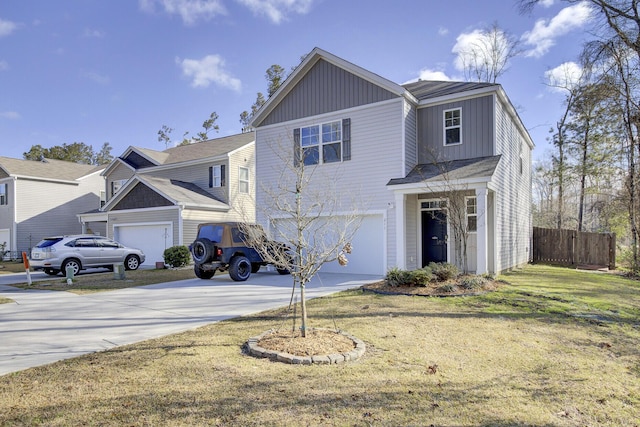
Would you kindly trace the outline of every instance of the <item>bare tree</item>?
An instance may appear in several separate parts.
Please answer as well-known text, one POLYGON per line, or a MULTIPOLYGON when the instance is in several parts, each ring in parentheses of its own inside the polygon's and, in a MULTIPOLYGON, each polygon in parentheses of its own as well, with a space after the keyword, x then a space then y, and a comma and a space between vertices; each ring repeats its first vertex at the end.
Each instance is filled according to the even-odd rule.
POLYGON ((495 22, 491 27, 475 31, 459 39, 454 50, 458 55, 458 66, 465 74, 467 80, 496 83, 497 79, 506 72, 510 60, 521 53, 518 40, 499 27, 495 22))
POLYGON ((354 189, 341 179, 339 173, 326 176, 318 166, 305 164, 304 153, 298 143, 292 152, 291 144, 276 144, 270 147, 278 162, 274 167, 275 181, 263 184, 260 190, 263 194, 257 212, 261 222, 267 226, 268 239, 260 227, 246 226, 244 230, 248 243, 260 253, 265 261, 274 264, 276 268, 289 270, 293 279, 292 300, 294 291, 299 288, 301 304, 301 335, 305 338, 307 329, 306 286, 324 264, 337 261, 344 266, 349 262, 347 256, 352 250, 352 239, 360 224, 360 218, 354 193, 354 189))

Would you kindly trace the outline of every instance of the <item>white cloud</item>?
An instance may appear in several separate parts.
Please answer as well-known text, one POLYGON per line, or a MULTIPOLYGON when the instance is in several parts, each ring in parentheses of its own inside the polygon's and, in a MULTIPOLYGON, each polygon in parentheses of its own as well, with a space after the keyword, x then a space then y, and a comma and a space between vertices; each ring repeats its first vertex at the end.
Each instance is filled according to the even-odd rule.
POLYGON ((550 7, 554 4, 554 0, 540 0, 539 4, 543 7, 545 8, 549 8, 550 7))
POLYGON ((223 4, 222 0, 139 0, 139 5, 142 10, 146 12, 154 12, 157 4, 165 12, 171 15, 179 15, 182 19, 185 25, 193 25, 200 20, 208 20, 218 15, 226 15, 227 11, 223 4))
POLYGON ((573 89, 578 83, 583 74, 583 70, 581 66, 574 62, 566 62, 558 66, 545 72, 545 78, 547 83, 553 91, 565 92, 568 89, 573 89))
POLYGON ((304 14, 308 13, 314 0, 236 0, 241 4, 249 8, 255 15, 266 15, 273 23, 278 24, 287 19, 287 15, 291 13, 304 14))
POLYGON ((438 28, 438 35, 442 36, 446 36, 449 32, 448 28, 442 26, 438 28))
POLYGON ((443 81, 447 81, 451 80, 443 71, 428 69, 430 68, 425 68, 420 71, 419 76, 419 80, 443 81))
POLYGON ((98 73, 90 71, 82 71, 81 73, 82 77, 86 78, 95 82, 102 85, 105 85, 110 83, 110 79, 108 76, 102 75, 98 73))
POLYGON ((541 19, 536 22, 533 29, 525 33, 522 37, 524 44, 534 46, 526 54, 526 56, 533 57, 540 57, 547 53, 551 47, 555 45, 555 39, 575 29, 581 28, 591 19, 592 13, 591 9, 587 2, 583 1, 574 5, 564 8, 554 17, 551 20, 541 19))
POLYGON ((83 37, 94 38, 103 38, 105 35, 105 33, 99 30, 92 30, 94 29, 85 28, 84 32, 83 33, 83 37))
POLYGON ((16 23, 9 21, 0 19, 0 37, 7 36, 11 34, 18 26, 16 23))
POLYGON ((181 60, 176 57, 176 61, 181 67, 184 75, 190 78, 192 87, 208 87, 211 83, 237 91, 241 91, 241 81, 233 77, 224 69, 225 65, 224 59, 218 55, 208 55, 199 60, 191 59, 187 59, 181 60))
POLYGON ((21 118, 20 114, 16 112, 11 111, 8 111, 4 112, 0 112, 0 118, 2 118, 12 120, 17 120, 21 118))

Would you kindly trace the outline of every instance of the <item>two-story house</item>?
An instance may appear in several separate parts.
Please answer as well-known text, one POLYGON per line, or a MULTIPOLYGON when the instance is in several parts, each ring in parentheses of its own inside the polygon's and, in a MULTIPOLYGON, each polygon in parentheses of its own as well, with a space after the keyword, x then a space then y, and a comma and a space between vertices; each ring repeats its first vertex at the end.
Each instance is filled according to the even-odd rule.
POLYGON ((161 151, 131 146, 104 169, 104 204, 99 210, 80 214, 79 218, 85 230, 106 229, 106 235, 125 245, 141 249, 146 255, 146 264, 151 265, 163 261, 164 249, 177 245, 188 245, 195 240, 198 223, 210 221, 255 221, 255 170, 254 133, 250 132, 176 147, 161 151))
POLYGON ((81 233, 81 226, 76 216, 78 212, 86 211, 100 206, 100 193, 105 183, 100 174, 104 166, 89 165, 50 159, 44 159, 37 161, 0 157, 0 244, 6 243, 6 251, 11 251, 14 257, 21 252, 27 252, 44 237, 56 235, 81 233))
MULTIPOLYGON (((435 262, 447 261, 462 265, 461 253, 454 249, 451 205, 454 198, 464 200, 468 271, 496 273, 526 263, 530 255, 531 155, 534 143, 500 84, 421 81, 400 85, 315 47, 255 116, 251 124, 256 130, 256 174, 262 185, 272 185, 278 180, 283 161, 302 162, 316 174, 341 177, 343 192, 335 195, 345 200, 357 193, 362 202, 357 209, 362 223, 353 240, 353 252, 346 268, 332 262, 323 266, 322 271, 385 274, 390 267, 413 269, 435 262), (287 159, 272 148, 283 141, 293 145, 293 155, 287 159)), ((266 203, 267 192, 257 191, 258 221, 270 228, 259 208, 266 203)))

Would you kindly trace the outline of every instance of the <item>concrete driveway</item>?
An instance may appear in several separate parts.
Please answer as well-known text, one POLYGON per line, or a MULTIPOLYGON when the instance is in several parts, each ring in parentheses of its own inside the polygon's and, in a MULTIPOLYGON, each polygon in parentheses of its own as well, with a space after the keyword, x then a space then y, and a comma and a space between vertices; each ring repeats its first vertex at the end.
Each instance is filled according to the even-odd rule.
MULTIPOLYGON (((274 308, 288 304, 291 291, 291 277, 269 272, 260 272, 251 276, 247 282, 232 282, 227 275, 216 276, 210 280, 193 279, 86 295, 78 295, 66 292, 23 290, 8 286, 6 282, 20 283, 26 281, 23 275, 12 275, 14 279, 3 276, 0 282, 0 296, 12 299, 14 303, 0 304, 0 375, 127 344, 180 332, 218 321, 274 308)), ((337 274, 326 273, 317 275, 307 287, 308 298, 319 297, 377 280, 378 276, 337 274)))

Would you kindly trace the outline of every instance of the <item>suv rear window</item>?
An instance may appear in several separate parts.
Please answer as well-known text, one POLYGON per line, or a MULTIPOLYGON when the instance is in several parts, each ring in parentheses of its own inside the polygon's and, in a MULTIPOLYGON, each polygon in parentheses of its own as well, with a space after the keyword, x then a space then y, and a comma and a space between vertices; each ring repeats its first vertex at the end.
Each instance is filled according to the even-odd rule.
POLYGON ((220 225, 205 225, 200 227, 198 235, 199 238, 206 238, 210 240, 215 243, 220 243, 222 239, 224 228, 224 226, 220 225))
POLYGON ((63 239, 60 237, 56 238, 46 238, 39 242, 36 246, 38 248, 44 248, 49 247, 61 241, 63 239))

